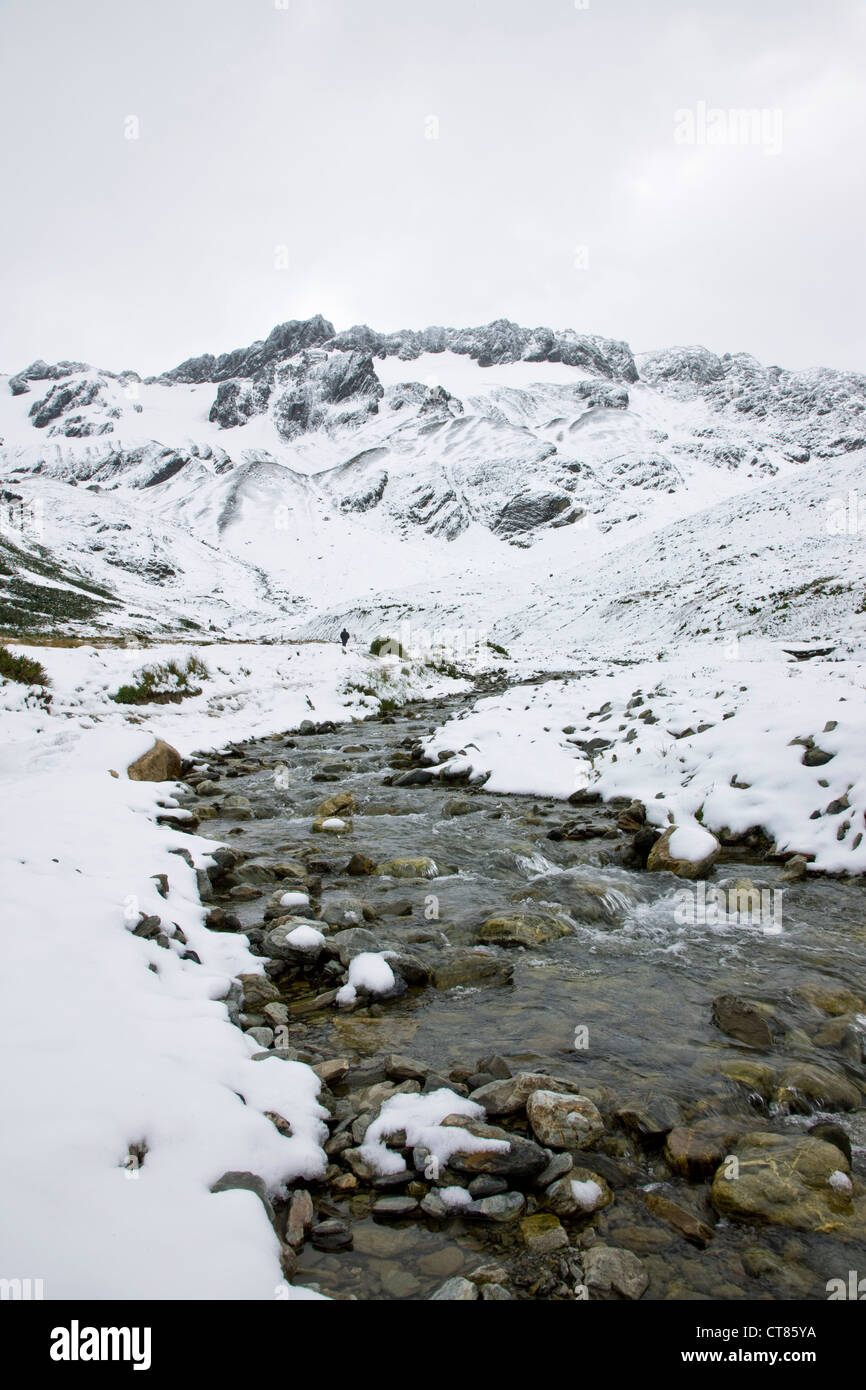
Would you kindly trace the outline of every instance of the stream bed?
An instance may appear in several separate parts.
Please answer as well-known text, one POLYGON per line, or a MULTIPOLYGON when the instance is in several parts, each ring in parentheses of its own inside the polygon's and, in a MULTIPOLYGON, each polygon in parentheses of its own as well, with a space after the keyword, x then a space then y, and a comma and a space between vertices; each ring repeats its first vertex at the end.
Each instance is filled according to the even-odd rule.
MULTIPOLYGON (((182 804, 202 817, 199 832, 229 850, 202 888, 213 926, 244 931, 265 958, 281 892, 305 893, 311 906, 291 909, 332 937, 355 927, 375 938, 374 950, 391 950, 403 992, 341 1008, 331 996, 345 981, 352 941, 307 965, 290 956, 267 964, 277 1010, 239 993, 233 1014, 263 1045, 328 1069, 322 1100, 331 1112, 328 1177, 302 1185, 309 1196, 276 1204, 289 1277, 339 1299, 425 1299, 451 1280, 444 1296, 466 1298, 827 1299, 828 1281, 866 1273, 866 1119, 861 1103, 866 1084, 866 920, 863 881, 816 876, 794 880, 747 846, 727 848, 709 882, 762 894, 763 912, 712 914, 698 885, 628 866, 635 827, 621 828, 623 805, 578 805, 427 780, 418 743, 476 696, 413 703, 386 717, 259 739, 195 758, 182 804), (548 1148, 547 1184, 571 1170, 605 1192, 603 1207, 553 1213, 537 1176, 512 1183, 488 1172, 470 1195, 519 1191, 520 1209, 463 1212, 426 1200, 437 1186, 469 1184, 470 1171, 429 1179, 411 1165, 397 1182, 370 1175, 354 1154, 382 1098, 399 1086, 419 1093, 447 1085, 463 1096, 525 1073, 549 1075, 560 1092, 592 1096, 605 1128, 585 1149, 548 1148), (712 1184, 716 1163, 732 1153, 752 1172, 755 1133, 782 1136, 749 1199, 720 1210, 712 1184), (801 1191, 799 1143, 818 1125, 829 1125, 811 1151, 834 1144, 841 1174, 825 1211, 825 1175, 801 1191), (311 828, 322 802, 348 793, 355 803, 323 815, 351 828, 311 828), (415 874, 369 872, 374 866, 426 860, 415 874)), ((537 1139, 521 1106, 487 1118, 525 1140, 537 1139)))

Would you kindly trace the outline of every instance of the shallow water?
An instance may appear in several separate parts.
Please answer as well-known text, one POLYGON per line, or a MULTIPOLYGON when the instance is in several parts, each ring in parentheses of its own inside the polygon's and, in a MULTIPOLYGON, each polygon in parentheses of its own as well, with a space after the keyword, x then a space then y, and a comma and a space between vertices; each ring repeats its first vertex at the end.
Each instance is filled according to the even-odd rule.
MULTIPOLYGON (((439 942, 470 946, 481 922, 507 911, 548 907, 567 915, 573 934, 535 949, 502 952, 515 971, 508 987, 411 990, 402 997, 348 1013, 319 1012, 305 1021, 300 1042, 355 1062, 396 1050, 421 1059, 442 1073, 496 1052, 516 1070, 544 1070, 570 1080, 609 1087, 619 1103, 651 1091, 679 1102, 685 1122, 709 1113, 752 1108, 753 1128, 812 1125, 819 1114, 780 1116, 721 1075, 720 1066, 733 1058, 840 1064, 863 1090, 863 1067, 833 1050, 816 1050, 807 1036, 824 1017, 801 995, 802 986, 847 987, 862 996, 866 984, 866 920, 862 882, 818 878, 787 884, 776 865, 730 861, 718 864, 713 882, 722 887, 746 879, 769 895, 784 889, 774 920, 681 921, 691 887, 667 875, 628 871, 618 862, 617 847, 631 837, 614 834, 581 841, 548 839, 548 832, 568 820, 601 823, 600 807, 572 808, 548 799, 500 796, 460 787, 382 785, 390 759, 456 712, 454 700, 408 706, 390 725, 377 720, 341 727, 334 733, 254 741, 239 748, 243 759, 267 764, 260 771, 230 779, 225 786, 250 798, 255 818, 240 823, 221 819, 203 822, 200 832, 260 859, 278 859, 311 842, 333 871, 323 875, 322 905, 347 896, 366 898, 381 915, 368 925, 379 937, 431 959, 439 942), (786 1025, 786 1039, 766 1056, 727 1037, 710 1021, 712 997, 731 991, 769 1004, 786 1025), (439 874, 428 881, 339 875, 354 850, 378 862, 423 854, 435 860, 439 874), (322 800, 337 791, 352 791, 359 805, 351 836, 312 835, 312 814, 322 800), (474 811, 450 819, 442 810, 453 798, 469 798, 474 811), (397 900, 412 906, 409 916, 388 913, 397 900)), ((704 1187, 673 1180, 657 1156, 620 1141, 636 1178, 593 1223, 603 1237, 645 1256, 652 1281, 646 1298, 826 1298, 825 1281, 866 1265, 866 1247, 823 1236, 721 1223, 708 1250, 700 1251, 647 1215, 642 1193, 652 1183, 712 1223, 704 1187), (757 1248, 780 1257, 782 1268, 754 1278, 743 1265, 742 1253, 757 1248)), ((369 1220, 369 1194, 328 1198, 328 1211, 354 1217, 355 1249, 334 1255, 304 1247, 299 1277, 343 1298, 426 1297, 441 1281, 520 1241, 518 1223, 492 1230, 454 1217, 443 1230, 421 1219, 389 1227, 369 1220)), ((834 1117, 853 1138, 855 1173, 866 1174, 863 1111, 834 1117)), ((265 899, 230 906, 248 927, 260 922, 265 899)))

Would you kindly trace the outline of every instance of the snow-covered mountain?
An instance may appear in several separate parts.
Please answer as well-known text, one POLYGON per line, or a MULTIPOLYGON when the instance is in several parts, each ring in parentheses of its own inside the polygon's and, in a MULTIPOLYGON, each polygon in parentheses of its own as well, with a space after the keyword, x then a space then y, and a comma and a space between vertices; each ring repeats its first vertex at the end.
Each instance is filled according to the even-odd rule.
POLYGON ((665 642, 718 625, 800 637, 827 623, 858 636, 858 525, 849 508, 866 448, 866 377, 835 371, 789 372, 740 353, 721 357, 695 346, 634 356, 625 342, 498 321, 476 329, 432 328, 383 334, 361 325, 341 332, 319 317, 282 324, 249 348, 191 359, 155 378, 95 369, 79 362, 35 363, 0 381, 0 488, 5 499, 0 538, 0 627, 207 633, 326 635, 349 614, 354 630, 376 632, 388 617, 436 625, 484 623, 510 641, 559 639, 565 648, 647 634, 647 622, 665 642))

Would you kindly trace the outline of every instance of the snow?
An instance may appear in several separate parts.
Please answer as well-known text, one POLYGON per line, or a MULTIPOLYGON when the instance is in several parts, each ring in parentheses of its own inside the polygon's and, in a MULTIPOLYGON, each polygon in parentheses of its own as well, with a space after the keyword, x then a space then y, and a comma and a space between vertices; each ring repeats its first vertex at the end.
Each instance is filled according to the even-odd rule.
POLYGON ((344 1006, 355 1002, 358 989, 363 988, 373 995, 386 995, 392 991, 396 983, 394 974, 385 957, 390 953, 362 952, 352 959, 349 965, 349 980, 337 993, 337 1004, 344 1006))
POLYGON ((309 898, 306 894, 299 892, 287 892, 281 896, 279 902, 280 906, 290 909, 305 909, 310 907, 309 898))
MULTIPOLYGON (((0 1205, 8 1272, 44 1277, 49 1297, 269 1298, 313 1296, 282 1281, 275 1235, 252 1193, 208 1191, 225 1170, 258 1172, 272 1190, 324 1170, 318 1079, 301 1063, 250 1060, 254 1046, 229 1021, 224 999, 232 978, 262 966, 237 937, 206 930, 192 870, 171 849, 186 847, 200 864, 212 843, 155 824, 172 788, 128 782, 123 769, 159 735, 187 756, 318 720, 360 720, 380 703, 470 690, 428 665, 367 654, 372 637, 396 636, 408 650, 453 646, 458 664, 507 668, 511 677, 565 673, 480 699, 427 738, 427 752, 457 751, 448 768, 487 778, 485 790, 562 798, 583 790, 642 799, 651 825, 675 825, 671 853, 701 859, 717 833, 764 825, 781 850, 800 851, 827 872, 866 872, 866 605, 863 598, 862 450, 850 425, 862 410, 855 378, 816 374, 821 412, 779 401, 767 376, 765 409, 741 411, 682 381, 629 383, 627 408, 592 405, 581 387, 589 373, 554 362, 484 367, 454 352, 374 361, 387 395, 359 427, 337 424, 285 442, 266 413, 231 431, 207 419, 216 387, 141 383, 136 393, 105 377, 87 419, 114 423, 114 434, 75 439, 34 431, 28 410, 52 385, 37 381, 19 398, 0 381, 0 477, 41 519, 38 535, 0 523, 0 544, 15 543, 14 571, 45 598, 93 581, 119 599, 66 631, 127 637, 128 646, 14 647, 45 664, 52 680, 50 709, 22 686, 0 681, 0 864, 7 887, 0 1015, 10 1065, 3 1076, 0 1205), (197 653, 209 666, 200 695, 173 706, 120 707, 109 696, 148 665, 197 653), (586 515, 572 525, 532 532, 526 549, 507 544, 496 530, 503 506, 528 487, 566 490, 586 515), (393 388, 408 380, 443 386, 463 402, 464 414, 433 419, 411 404, 392 410, 393 388), (129 932, 141 910, 181 927, 202 965, 129 932), (190 455, 180 472, 153 484, 164 450, 190 455), (785 647, 834 647, 830 658, 793 662, 785 647), (381 500, 366 510, 352 505, 386 471, 381 500), (832 757, 819 767, 802 762, 807 739, 832 757), (123 1164, 142 1139, 149 1148, 137 1176, 123 1164), (269 1109, 291 1120, 288 1140, 264 1116, 269 1109), (345 624, 353 635, 345 654, 333 640, 345 624), (157 894, 153 874, 168 875, 169 899, 157 894), (141 454, 115 464, 120 446, 141 454), (41 574, 48 553, 60 574, 41 574)), ((382 1140, 400 1128, 441 1163, 456 1149, 502 1147, 440 1123, 450 1112, 483 1118, 480 1108, 445 1089, 430 1096, 393 1096, 368 1132, 363 1152, 377 1172, 403 1171, 382 1140)), ((384 952, 353 960, 341 1003, 394 984, 384 952)), ((319 949, 322 934, 302 920, 288 936, 301 949, 319 949)), ((288 912, 309 910, 305 894, 284 895, 288 912)))
POLYGON ((311 925, 302 924, 295 928, 287 934, 286 940, 294 946, 301 949, 318 950, 325 942, 325 937, 321 932, 311 925))
POLYGON ((584 1181, 573 1179, 571 1183, 572 1194, 581 1208, 586 1211, 591 1211, 595 1209, 603 1194, 601 1187, 594 1181, 590 1179, 584 1181))
MULTIPOLYGON (((183 756, 222 747, 227 743, 297 728, 304 719, 318 721, 363 719, 378 708, 379 696, 364 696, 358 687, 378 689, 399 701, 414 696, 464 690, 469 683, 442 675, 429 666, 350 651, 344 656, 337 642, 288 642, 268 646, 249 643, 156 644, 145 651, 137 647, 35 647, 9 642, 10 650, 32 656, 45 666, 51 681, 51 714, 24 705, 24 688, 8 682, 0 683, 0 713, 5 742, 27 744, 35 738, 40 746, 59 731, 101 726, 127 727, 134 722, 169 741, 183 756), (110 697, 121 685, 131 683, 143 668, 173 660, 183 664, 192 652, 205 661, 210 677, 195 679, 203 692, 178 704, 129 706, 115 704, 110 697)), ((4 753, 0 752, 0 776, 4 767, 4 753)))
POLYGON ((695 863, 702 861, 717 849, 719 843, 715 837, 695 823, 686 823, 677 827, 670 839, 668 847, 672 858, 695 863))
POLYGON ((385 1176, 405 1171, 406 1165, 401 1155, 387 1148, 383 1139, 400 1131, 405 1131, 407 1146, 425 1148, 441 1169, 456 1152, 503 1152, 509 1149, 508 1141, 479 1138, 460 1126, 442 1127, 441 1121, 452 1114, 484 1120, 485 1112, 482 1106, 446 1088, 440 1088, 426 1095, 398 1093, 382 1103, 379 1115, 368 1128, 360 1151, 363 1159, 378 1174, 385 1176))
POLYGON ((736 834, 762 824, 781 849, 813 855, 815 867, 833 872, 863 873, 866 866, 866 724, 866 663, 860 660, 795 662, 766 641, 727 657, 725 643, 689 643, 676 658, 601 669, 596 676, 552 680, 479 700, 470 712, 444 723, 424 744, 429 754, 452 748, 480 775, 490 772, 486 792, 519 792, 563 798, 584 789, 643 800, 650 824, 677 825, 670 852, 701 859, 714 845, 712 833, 725 828, 736 834), (832 758, 813 768, 802 762, 808 737, 832 758), (597 736, 612 744, 589 755, 572 740, 588 742, 597 736), (639 716, 650 711, 658 723, 644 723, 639 716), (849 809, 827 809, 848 797, 849 809))
POLYGON ((456 1211, 462 1208, 472 1205, 473 1200, 467 1189, 457 1186, 450 1186, 437 1189, 439 1195, 446 1207, 456 1211))
MULTIPOLYGON (((54 682, 50 713, 15 683, 0 682, 0 712, 5 740, 0 752, 0 869, 4 885, 4 927, 0 976, 0 1029, 7 1058, 0 1087, 4 1123, 0 1143, 0 1211, 6 1271, 38 1272, 49 1298, 276 1299, 315 1296, 282 1280, 278 1242, 259 1198, 249 1191, 209 1192, 226 1171, 253 1171, 273 1193, 324 1173, 325 1111, 318 1102, 319 1080, 308 1066, 274 1057, 253 1063, 258 1046, 230 1022, 224 1000, 233 978, 263 968, 241 937, 206 929, 193 869, 174 850, 184 848, 203 866, 214 842, 155 824, 174 787, 128 780, 124 770, 161 735, 184 753, 297 725, 305 717, 344 719, 359 715, 357 695, 344 689, 347 676, 381 664, 315 643, 278 649, 243 645, 206 649, 210 671, 202 695, 176 706, 117 706, 107 696, 143 665, 189 654, 177 645, 141 651, 110 648, 13 648, 41 659, 54 682), (159 915, 170 938, 167 949, 131 933, 141 913, 159 915), (269 1111, 288 1119, 293 1134, 287 1139, 266 1116, 269 1111), (141 1168, 130 1167, 130 1146, 148 1146, 141 1168), (171 889, 163 900, 153 876, 165 873, 171 889), (176 924, 186 936, 188 947, 173 939, 176 924), (187 947, 202 963, 182 959, 187 947)), ((403 692, 449 682, 424 668, 400 668, 395 684, 403 692)), ((315 926, 299 924, 288 938, 305 950, 324 940, 315 926)), ((294 893, 292 906, 307 906, 306 896, 294 893)))
POLYGON ((49 1298, 272 1298, 279 1280, 278 1243, 258 1198, 248 1192, 208 1192, 225 1171, 254 1171, 275 1191, 292 1179, 322 1174, 324 1129, 317 1077, 300 1063, 250 1061, 254 1045, 230 1024, 223 1001, 233 975, 262 968, 241 939, 205 929, 192 869, 170 850, 184 845, 202 862, 210 843, 154 824, 165 786, 111 778, 108 768, 123 767, 151 744, 142 731, 97 729, 31 756, 31 769, 3 777, 2 869, 5 901, 5 950, 0 982, 0 1013, 7 1052, 16 1062, 3 1070, 0 1157, 4 1262, 9 1269, 39 1269, 49 1298), (182 960, 183 946, 173 940, 167 949, 130 934, 140 911, 179 925, 203 964, 182 960), (286 1139, 265 1116, 266 1110, 291 1117, 293 1136, 286 1139), (127 1170, 130 1145, 148 1145, 141 1169, 127 1170), (162 900, 151 875, 166 873, 171 893, 162 900))
POLYGON ((853 1192, 853 1185, 849 1176, 841 1170, 836 1170, 828 1177, 828 1183, 835 1191, 850 1197, 853 1192))
POLYGON ((385 387, 414 382, 443 387, 460 400, 500 388, 524 389, 540 384, 566 387, 582 381, 596 379, 590 371, 561 363, 520 361, 481 367, 469 356, 448 351, 440 353, 426 353, 408 361, 395 357, 374 360, 376 375, 385 387))

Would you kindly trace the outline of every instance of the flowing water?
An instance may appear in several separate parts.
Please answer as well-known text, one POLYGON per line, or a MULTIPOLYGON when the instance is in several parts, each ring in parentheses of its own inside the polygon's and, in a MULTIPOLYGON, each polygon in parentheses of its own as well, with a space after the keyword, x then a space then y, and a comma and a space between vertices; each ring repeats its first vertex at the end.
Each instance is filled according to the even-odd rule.
MULTIPOLYGON (((745 1129, 803 1129, 826 1117, 844 1125, 853 1143, 855 1174, 866 1175, 866 1125, 863 1110, 828 1116, 811 1105, 781 1106, 722 1075, 722 1066, 736 1059, 830 1064, 866 1090, 858 1049, 816 1048, 812 1037, 827 1017, 815 1007, 813 988, 862 996, 866 987, 866 923, 863 882, 820 877, 786 883, 778 865, 731 860, 718 864, 712 882, 724 887, 746 879, 764 895, 764 914, 691 912, 697 889, 670 876, 623 868, 618 850, 629 841, 603 807, 576 808, 541 798, 495 795, 466 787, 382 784, 409 767, 409 748, 474 697, 407 705, 389 723, 375 719, 321 733, 258 740, 201 758, 225 789, 250 798, 252 819, 203 821, 200 831, 260 862, 312 855, 322 882, 321 908, 347 897, 365 899, 376 915, 366 924, 384 945, 401 947, 434 966, 440 951, 474 945, 477 928, 489 918, 529 908, 565 913, 573 933, 532 949, 492 949, 514 969, 511 984, 419 989, 348 1012, 328 1007, 292 1025, 292 1044, 366 1068, 387 1053, 407 1053, 447 1077, 452 1068, 498 1053, 516 1070, 545 1071, 572 1082, 608 1087, 618 1107, 651 1094, 678 1103, 684 1124, 712 1114, 743 1114, 745 1129), (761 1001, 784 1023, 784 1034, 769 1054, 734 1041, 711 1022, 712 999, 728 992, 761 1001), (439 872, 429 880, 347 876, 341 871, 354 851, 380 864, 396 858, 430 856, 439 872), (351 835, 312 834, 312 815, 320 802, 337 791, 351 791, 358 805, 351 835), (568 820, 594 828, 581 840, 548 838, 568 820), (467 814, 450 814, 455 799, 470 805, 467 814)), ((707 1250, 700 1250, 646 1212, 645 1191, 660 1190, 712 1224, 719 1221, 708 1202, 708 1186, 673 1178, 661 1155, 615 1127, 603 1146, 621 1174, 614 1204, 592 1220, 599 1237, 640 1254, 651 1276, 647 1298, 824 1298, 826 1281, 866 1267, 866 1246, 831 1236, 721 1221, 707 1250)), ((426 1297, 442 1280, 520 1245, 519 1223, 493 1230, 454 1217, 444 1226, 421 1218, 388 1227, 369 1218, 371 1193, 337 1194, 310 1187, 323 1213, 349 1216, 355 1233, 354 1250, 333 1253, 304 1246, 298 1278, 340 1298, 426 1297)), ((260 924, 266 895, 249 903, 217 898, 248 927, 260 924)))

